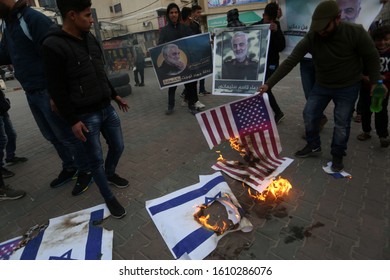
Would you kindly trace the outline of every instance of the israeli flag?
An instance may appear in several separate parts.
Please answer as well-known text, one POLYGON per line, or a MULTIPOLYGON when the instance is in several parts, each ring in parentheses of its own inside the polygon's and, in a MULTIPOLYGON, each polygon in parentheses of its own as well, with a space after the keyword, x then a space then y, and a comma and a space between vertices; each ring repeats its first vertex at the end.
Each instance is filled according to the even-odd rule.
MULTIPOLYGON (((219 236, 213 231, 207 229, 202 226, 195 220, 193 215, 197 210, 197 206, 204 204, 209 204, 226 193, 229 195, 232 201, 236 206, 240 207, 239 203, 220 172, 213 173, 215 174, 204 176, 199 176, 200 182, 194 185, 189 186, 159 198, 146 201, 146 208, 151 217, 175 259, 194 259, 201 260, 211 253, 216 247, 219 240, 231 230, 219 236)), ((241 230, 245 232, 251 231, 253 226, 244 216, 240 222, 239 227, 235 230, 241 230)))
POLYGON ((105 204, 102 204, 97 206, 55 218, 49 220, 49 224, 47 228, 39 233, 36 237, 31 240, 23 247, 15 251, 9 258, 11 260, 112 260, 112 249, 113 231, 109 231, 99 226, 95 226, 94 223, 98 222, 108 217, 110 213, 105 204))

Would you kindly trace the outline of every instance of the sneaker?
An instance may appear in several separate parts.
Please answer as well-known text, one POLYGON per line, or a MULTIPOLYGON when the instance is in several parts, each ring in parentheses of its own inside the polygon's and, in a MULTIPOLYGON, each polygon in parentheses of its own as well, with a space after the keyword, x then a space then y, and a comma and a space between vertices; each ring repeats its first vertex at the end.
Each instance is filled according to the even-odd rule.
POLYGON ((136 83, 134 86, 138 87, 140 84, 136 83))
POLYGON ((91 183, 93 182, 92 173, 90 172, 79 172, 78 174, 76 183, 72 191, 72 195, 75 196, 79 195, 86 191, 91 183))
POLYGON ((196 109, 201 109, 207 107, 199 101, 197 101, 194 105, 196 109))
POLYGON ((50 187, 52 188, 56 188, 61 186, 68 182, 77 178, 77 170, 73 169, 68 169, 70 170, 64 169, 63 169, 56 179, 55 179, 50 183, 50 187))
POLYGON ((195 115, 199 112, 197 108, 195 106, 191 106, 190 108, 189 106, 189 112, 194 115, 195 115))
POLYGON ((203 92, 199 92, 198 95, 198 96, 202 96, 200 97, 204 96, 204 93, 203 92))
POLYGON ((129 183, 129 181, 125 179, 120 177, 120 176, 115 173, 115 174, 109 177, 107 177, 108 182, 113 185, 119 188, 124 188, 128 187, 129 183))
POLYGON ((139 86, 142 87, 146 85, 144 83, 140 83, 139 86))
POLYGON ((15 173, 3 167, 0 168, 0 169, 2 176, 2 178, 9 178, 15 176, 15 173))
POLYGON ((309 157, 313 157, 318 156, 322 154, 321 146, 314 148, 311 146, 313 145, 307 144, 303 149, 296 152, 295 155, 297 157, 304 158, 309 157))
POLYGON ((331 170, 334 172, 338 172, 342 171, 344 167, 343 162, 343 158, 338 156, 333 156, 332 159, 332 163, 331 170))
POLYGON ((276 124, 279 124, 285 117, 284 113, 282 112, 279 114, 275 115, 275 120, 276 124))
POLYGON ((390 139, 387 137, 383 138, 380 138, 380 145, 382 148, 386 148, 389 147, 390 143, 390 139))
POLYGON ((20 157, 14 156, 13 158, 9 159, 7 159, 5 160, 8 166, 14 165, 19 163, 26 162, 28 159, 25 157, 20 157))
POLYGON ((7 184, 6 186, 0 187, 0 201, 5 200, 15 200, 23 197, 24 195, 25 197, 26 192, 21 190, 17 190, 11 189, 7 184))
POLYGON ((371 138, 371 136, 369 132, 363 132, 357 136, 357 139, 361 141, 365 141, 371 138))
POLYGON ((123 206, 119 203, 115 197, 110 200, 106 200, 106 204, 112 216, 119 219, 125 216, 126 215, 126 211, 123 206))

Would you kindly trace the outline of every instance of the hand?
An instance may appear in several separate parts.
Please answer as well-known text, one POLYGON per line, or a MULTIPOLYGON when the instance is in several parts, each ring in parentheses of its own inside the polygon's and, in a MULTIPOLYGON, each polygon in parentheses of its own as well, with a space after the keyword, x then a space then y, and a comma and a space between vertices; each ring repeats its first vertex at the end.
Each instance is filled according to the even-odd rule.
POLYGON ((278 27, 276 23, 275 22, 271 22, 270 25, 269 29, 273 32, 277 31, 278 29, 278 27))
POLYGON ((119 109, 124 112, 127 112, 129 108, 129 107, 126 101, 123 99, 118 95, 117 95, 114 100, 118 105, 119 109))
MULTIPOLYGON (((383 83, 382 85, 385 90, 383 97, 384 100, 387 96, 388 94, 388 89, 383 83)), ((371 87, 370 96, 374 95, 373 94, 373 90, 374 91, 378 84, 373 84, 371 87)))
POLYGON ((268 91, 269 88, 267 84, 264 84, 258 88, 258 92, 261 94, 262 94, 268 91))
POLYGON ((80 121, 78 122, 72 126, 72 130, 74 134, 76 137, 77 138, 84 142, 86 142, 87 138, 85 136, 83 132, 84 131, 88 133, 89 131, 87 127, 85 126, 83 122, 80 121))

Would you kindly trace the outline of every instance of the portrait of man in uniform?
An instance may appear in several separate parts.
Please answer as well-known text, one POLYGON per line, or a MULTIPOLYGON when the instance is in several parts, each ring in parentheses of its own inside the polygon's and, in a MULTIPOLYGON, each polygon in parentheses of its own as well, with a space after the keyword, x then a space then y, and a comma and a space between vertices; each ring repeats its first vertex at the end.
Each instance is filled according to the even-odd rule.
POLYGON ((248 55, 249 44, 248 39, 248 34, 241 31, 237 31, 231 39, 231 48, 235 58, 229 57, 223 60, 222 69, 222 79, 237 80, 257 80, 258 76, 258 68, 259 62, 248 55))
POLYGON ((160 63, 158 67, 158 71, 164 76, 174 76, 180 74, 186 67, 186 62, 184 61, 186 57, 184 53, 182 53, 177 45, 173 44, 167 44, 161 49, 160 63))

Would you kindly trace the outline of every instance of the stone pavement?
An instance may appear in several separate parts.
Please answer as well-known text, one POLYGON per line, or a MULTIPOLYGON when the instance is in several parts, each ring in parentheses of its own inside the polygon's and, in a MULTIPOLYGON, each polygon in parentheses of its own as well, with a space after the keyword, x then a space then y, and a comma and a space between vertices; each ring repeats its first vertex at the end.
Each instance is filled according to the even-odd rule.
MULTIPOLYGON (((345 160, 345 170, 352 174, 352 179, 336 179, 324 173, 322 168, 331 158, 329 153, 333 123, 332 113, 333 103, 327 110, 329 121, 322 133, 323 155, 317 158, 295 159, 293 153, 304 146, 302 119, 304 101, 297 66, 290 74, 275 87, 274 92, 287 118, 278 127, 283 149, 282 156, 294 158, 293 163, 280 175, 290 181, 294 188, 284 200, 264 205, 251 200, 240 183, 224 176, 243 207, 254 228, 251 233, 233 232, 221 239, 217 248, 205 259, 287 259, 390 259, 390 233, 389 224, 390 208, 389 149, 379 148, 379 140, 375 137, 364 143, 355 139, 360 130, 360 124, 352 123, 348 154, 345 160)), ((125 143, 125 150, 118 167, 118 173, 130 180, 130 188, 113 190, 126 209, 128 214, 122 219, 109 218, 102 224, 105 228, 114 230, 113 259, 141 260, 174 259, 145 209, 145 201, 196 183, 199 175, 213 173, 212 167, 218 156, 215 150, 209 150, 195 117, 188 112, 186 107, 181 107, 179 94, 183 87, 177 89, 176 109, 173 115, 167 116, 163 113, 167 106, 167 90, 159 91, 152 68, 146 68, 146 87, 133 87, 133 93, 126 98, 131 108, 128 113, 120 113, 125 143)), ((0 242, 24 234, 32 225, 45 223, 51 218, 104 203, 95 185, 79 197, 72 197, 73 182, 57 189, 50 189, 49 184, 60 172, 60 163, 53 148, 41 135, 28 107, 23 90, 11 90, 19 86, 16 81, 7 81, 7 95, 12 101, 11 117, 18 135, 17 155, 28 157, 30 161, 8 168, 16 173, 15 177, 5 180, 9 185, 28 191, 27 197, 16 201, 0 201, 0 242)), ((216 96, 206 96, 199 99, 209 108, 238 99, 238 97, 216 96)), ((231 158, 234 154, 223 146, 225 158, 231 158)), ((206 81, 207 89, 211 90, 211 76, 206 81)))

